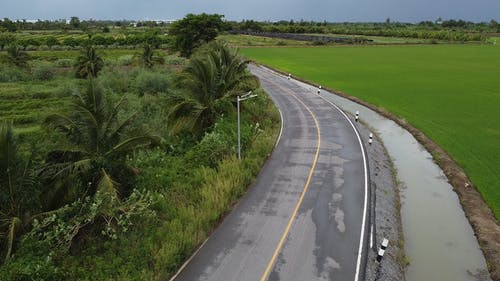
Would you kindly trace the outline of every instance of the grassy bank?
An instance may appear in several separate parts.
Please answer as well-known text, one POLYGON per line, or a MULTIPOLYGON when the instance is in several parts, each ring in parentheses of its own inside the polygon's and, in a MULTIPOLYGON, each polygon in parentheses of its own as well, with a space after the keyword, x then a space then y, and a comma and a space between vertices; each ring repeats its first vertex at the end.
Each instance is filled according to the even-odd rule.
POLYGON ((386 109, 405 119, 434 140, 453 156, 469 175, 496 216, 500 218, 500 171, 497 164, 500 160, 498 149, 498 140, 500 136, 500 126, 498 122, 498 104, 500 100, 500 81, 498 77, 500 70, 500 48, 494 46, 438 45, 440 46, 384 46, 321 48, 247 49, 242 50, 248 57, 326 86, 343 91, 375 105, 386 109))

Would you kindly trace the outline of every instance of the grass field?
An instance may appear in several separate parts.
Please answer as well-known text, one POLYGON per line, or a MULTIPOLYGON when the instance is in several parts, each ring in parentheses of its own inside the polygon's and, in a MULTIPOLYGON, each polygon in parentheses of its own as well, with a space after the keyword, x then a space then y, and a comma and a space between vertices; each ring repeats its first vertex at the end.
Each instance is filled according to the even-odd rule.
MULTIPOLYGON (((31 63, 34 64, 43 62, 49 64, 53 71, 63 73, 58 75, 53 79, 49 81, 42 81, 30 78, 28 69, 25 74, 29 78, 25 81, 0 83, 0 122, 5 121, 13 123, 20 132, 36 130, 38 126, 48 114, 64 106, 72 92, 73 84, 79 80, 75 78, 71 66, 80 51, 72 50, 70 51, 36 51, 28 52, 32 59, 31 63), (58 67, 55 63, 59 60, 65 60, 70 66, 64 67, 58 67)), ((126 50, 107 49, 98 51, 108 65, 122 56, 132 56, 140 51, 134 50, 126 50)))
POLYGON ((330 48, 265 48, 243 49, 242 53, 254 60, 281 69, 292 74, 347 93, 390 111, 405 119, 428 135, 452 155, 455 159, 466 171, 498 218, 500 218, 500 52, 500 46, 484 45, 427 45, 423 46, 346 46, 330 48))

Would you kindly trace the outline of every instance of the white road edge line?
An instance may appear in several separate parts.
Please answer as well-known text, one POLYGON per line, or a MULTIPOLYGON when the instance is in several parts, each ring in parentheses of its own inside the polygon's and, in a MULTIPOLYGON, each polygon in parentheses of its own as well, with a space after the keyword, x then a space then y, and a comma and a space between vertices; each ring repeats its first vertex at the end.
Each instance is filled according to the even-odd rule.
POLYGON ((373 249, 373 224, 371 224, 370 239, 370 249, 373 249))
POLYGON ((211 236, 211 234, 199 247, 190 257, 189 259, 185 261, 185 262, 179 269, 174 276, 173 276, 168 280, 170 281, 174 281, 178 276, 191 261, 197 254, 201 249, 207 242, 211 236))
MULTIPOLYGON (((365 150, 363 146, 361 138, 359 133, 352 121, 348 118, 347 114, 336 105, 319 94, 318 96, 338 110, 346 119, 350 124, 356 134, 362 152, 364 168, 365 182, 365 187, 364 202, 362 222, 361 230, 360 241, 358 252, 356 268, 354 281, 359 281, 359 275, 361 263, 361 258, 363 250, 364 235, 366 222, 367 201, 368 191, 368 175, 366 154, 365 150)), ((266 67, 260 66, 275 74, 276 72, 266 67)), ((299 81, 292 78, 295 81, 299 81)), ((305 84, 307 83, 301 82, 305 84)))
POLYGON ((352 121, 348 118, 347 114, 343 111, 336 105, 319 94, 318 96, 330 104, 340 112, 348 121, 352 127, 355 132, 357 136, 362 153, 363 159, 365 179, 365 184, 364 203, 362 223, 361 230, 360 241, 357 260, 355 276, 354 281, 359 281, 359 275, 361 263, 361 258, 363 250, 364 235, 366 222, 367 201, 368 191, 368 175, 367 164, 366 153, 359 133, 352 121))
POLYGON ((283 117, 282 112, 277 106, 276 108, 278 109, 280 116, 281 122, 281 126, 279 134, 274 147, 275 148, 277 147, 280 141, 284 127, 284 121, 283 117))

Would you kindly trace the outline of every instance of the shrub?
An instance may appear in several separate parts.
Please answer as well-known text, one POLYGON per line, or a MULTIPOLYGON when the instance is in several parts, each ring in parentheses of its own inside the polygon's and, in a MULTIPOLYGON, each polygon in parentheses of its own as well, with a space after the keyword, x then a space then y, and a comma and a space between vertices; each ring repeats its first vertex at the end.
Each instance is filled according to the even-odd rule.
POLYGON ((134 56, 132 55, 125 55, 118 57, 116 60, 116 64, 122 66, 127 66, 132 65, 134 60, 134 56))
POLYGON ((134 85, 138 94, 142 96, 142 95, 147 94, 151 94, 166 93, 170 85, 170 80, 168 75, 156 72, 146 71, 144 70, 139 73, 134 82, 134 85))
POLYGON ((73 83, 67 82, 60 84, 55 91, 55 95, 58 97, 62 98, 66 98, 72 96, 76 91, 76 89, 73 83))
POLYGON ((121 71, 116 71, 112 68, 107 68, 103 71, 102 71, 98 79, 103 88, 110 91, 115 93, 122 94, 129 91, 130 85, 130 79, 128 73, 121 71))
POLYGON ((73 64, 73 60, 71 59, 59 59, 55 61, 55 65, 58 67, 71 67, 73 64))
POLYGON ((33 78, 39 80, 48 80, 52 79, 55 75, 55 74, 51 65, 47 63, 42 63, 34 66, 32 72, 33 78))
POLYGON ((29 80, 29 77, 26 72, 16 67, 1 65, 0 66, 0 82, 16 82, 25 81, 29 80))
POLYGON ((184 58, 176 55, 170 55, 166 57, 166 61, 165 59, 167 65, 184 65, 187 63, 187 59, 184 58))

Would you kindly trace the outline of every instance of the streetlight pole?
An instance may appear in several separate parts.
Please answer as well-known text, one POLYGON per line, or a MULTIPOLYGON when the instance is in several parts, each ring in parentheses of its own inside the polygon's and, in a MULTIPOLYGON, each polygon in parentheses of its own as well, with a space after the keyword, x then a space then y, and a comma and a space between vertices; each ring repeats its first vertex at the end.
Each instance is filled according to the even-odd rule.
POLYGON ((241 138, 240 119, 240 102, 245 100, 248 99, 256 97, 258 95, 254 94, 252 96, 252 91, 249 91, 249 92, 241 96, 237 96, 237 119, 238 126, 237 130, 238 136, 238 159, 241 160, 241 138))

